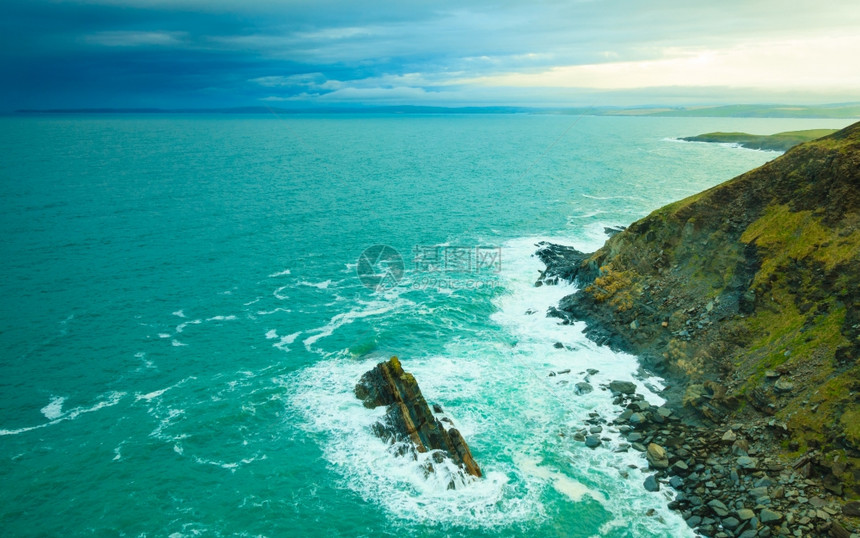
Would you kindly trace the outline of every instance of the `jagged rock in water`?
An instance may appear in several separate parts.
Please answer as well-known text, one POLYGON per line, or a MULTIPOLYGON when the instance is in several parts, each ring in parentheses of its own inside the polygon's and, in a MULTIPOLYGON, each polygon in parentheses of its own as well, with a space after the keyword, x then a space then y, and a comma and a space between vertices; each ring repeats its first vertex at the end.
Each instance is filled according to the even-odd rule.
POLYGON ((388 407, 384 420, 376 423, 373 429, 378 437, 395 442, 410 441, 416 450, 422 453, 440 449, 455 463, 463 468, 466 473, 478 477, 482 476, 481 470, 473 458, 469 448, 459 431, 454 428, 446 429, 440 420, 435 417, 423 396, 413 375, 404 371, 397 357, 393 357, 388 361, 379 363, 361 377, 355 388, 355 395, 363 402, 365 407, 374 408, 383 405, 388 407))
POLYGON ((583 262, 591 255, 579 251, 572 247, 554 244, 546 242, 541 242, 536 245, 539 249, 536 254, 541 261, 546 265, 546 269, 539 276, 536 286, 544 284, 557 284, 560 279, 572 282, 577 277, 583 262))

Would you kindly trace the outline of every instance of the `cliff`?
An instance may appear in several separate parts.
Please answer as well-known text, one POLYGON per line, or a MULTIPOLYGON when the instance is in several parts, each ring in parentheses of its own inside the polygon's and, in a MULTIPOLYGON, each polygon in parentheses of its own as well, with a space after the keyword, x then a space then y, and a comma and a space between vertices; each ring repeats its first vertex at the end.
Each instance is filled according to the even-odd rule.
POLYGON ((608 240, 602 248, 589 256, 562 253, 573 261, 566 267, 553 266, 552 274, 578 279, 582 287, 549 313, 567 320, 588 320, 588 334, 597 341, 640 355, 648 367, 678 381, 689 419, 708 424, 765 422, 788 433, 769 436, 770 448, 786 459, 807 458, 813 465, 808 474, 821 479, 833 494, 852 499, 860 494, 860 294, 860 122, 821 139, 799 145, 765 165, 701 193, 659 209, 608 240))

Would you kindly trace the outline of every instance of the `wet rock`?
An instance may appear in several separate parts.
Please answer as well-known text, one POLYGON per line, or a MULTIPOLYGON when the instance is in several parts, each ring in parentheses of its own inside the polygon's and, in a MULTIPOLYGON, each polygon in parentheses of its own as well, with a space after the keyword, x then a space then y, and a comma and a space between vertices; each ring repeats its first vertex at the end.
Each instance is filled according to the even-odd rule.
POLYGON ((737 439, 737 436, 733 430, 727 430, 723 435, 720 440, 725 443, 730 444, 734 443, 737 439))
POLYGON ((593 386, 586 382, 579 382, 575 384, 574 389, 575 394, 581 395, 589 393, 593 391, 593 386))
POLYGON ((660 487, 655 475, 649 475, 644 482, 644 486, 646 490, 650 492, 654 492, 659 491, 660 487))
POLYGON ((632 382, 626 381, 612 380, 609 385, 610 390, 615 394, 624 394, 631 395, 636 392, 636 385, 632 382))
POLYGON ((601 440, 599 435, 589 435, 585 437, 585 445, 590 448, 594 449, 601 445, 601 440))
POLYGON ((400 362, 395 356, 388 361, 382 362, 362 376, 354 390, 356 397, 363 401, 364 406, 370 408, 381 406, 389 406, 383 419, 374 425, 373 430, 376 435, 393 443, 409 441, 414 450, 422 453, 434 450, 440 450, 467 473, 477 477, 482 477, 481 470, 473 458, 466 442, 456 428, 447 429, 432 413, 413 376, 403 370, 400 362))
POLYGON ((556 284, 560 278, 567 281, 574 281, 582 267, 583 262, 591 255, 582 252, 572 247, 554 244, 546 242, 541 242, 536 245, 538 249, 535 255, 546 265, 546 269, 542 271, 536 285, 545 284, 556 284))
POLYGON ((630 417, 628 421, 632 426, 637 427, 641 426, 647 423, 648 419, 646 415, 642 413, 633 413, 630 417))

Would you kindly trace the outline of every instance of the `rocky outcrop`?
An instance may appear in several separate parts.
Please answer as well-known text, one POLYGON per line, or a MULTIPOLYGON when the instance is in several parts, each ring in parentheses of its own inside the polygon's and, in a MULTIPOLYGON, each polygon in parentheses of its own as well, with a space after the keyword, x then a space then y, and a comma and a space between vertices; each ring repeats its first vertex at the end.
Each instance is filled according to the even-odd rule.
POLYGON ((535 255, 545 264, 546 269, 540 273, 535 285, 540 286, 544 284, 554 285, 561 280, 574 281, 581 271, 586 272, 582 267, 583 263, 591 254, 581 252, 572 247, 554 244, 546 242, 541 242, 536 245, 538 249, 535 255))
MULTIPOLYGON (((442 421, 451 422, 447 417, 439 419, 433 414, 412 374, 404 371, 397 357, 393 357, 388 361, 382 362, 362 376, 355 388, 355 394, 367 408, 388 407, 385 417, 374 425, 374 432, 381 438, 395 444, 400 443, 404 453, 416 451, 420 453, 439 451, 464 470, 467 474, 477 477, 482 477, 481 470, 474 460, 467 444, 458 430, 452 427, 447 429, 442 421)), ((442 413, 441 407, 434 406, 437 413, 442 413)))

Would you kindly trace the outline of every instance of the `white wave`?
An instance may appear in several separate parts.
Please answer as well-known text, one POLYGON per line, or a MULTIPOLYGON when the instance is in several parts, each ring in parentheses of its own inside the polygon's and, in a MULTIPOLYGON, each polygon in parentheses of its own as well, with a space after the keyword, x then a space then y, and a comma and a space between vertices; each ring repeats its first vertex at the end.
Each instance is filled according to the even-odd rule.
MULTIPOLYGON (((659 395, 649 391, 646 385, 659 386, 660 379, 637 379, 637 358, 595 345, 584 337, 581 326, 559 325, 558 320, 544 316, 547 308, 576 289, 571 285, 533 287, 542 263, 532 255, 541 239, 585 249, 584 243, 603 243, 603 231, 595 227, 566 238, 522 238, 504 243, 501 279, 504 290, 492 298, 496 308, 486 335, 466 336, 447 342, 444 353, 404 358, 404 368, 416 376, 428 401, 441 404, 467 440, 486 477, 477 481, 445 465, 427 476, 421 465, 425 461, 394 456, 388 445, 373 435, 370 426, 384 414, 384 409, 366 410, 352 393, 356 381, 382 357, 356 360, 345 351, 325 356, 315 364, 278 381, 284 386, 290 408, 300 419, 300 427, 315 434, 331 472, 340 476, 342 484, 401 520, 423 524, 479 528, 516 528, 522 524, 539 524, 560 508, 557 503, 598 503, 635 536, 692 536, 681 516, 667 510, 665 494, 647 493, 642 486, 647 465, 640 452, 613 453, 625 441, 615 429, 604 424, 604 447, 594 451, 571 439, 593 411, 610 421, 618 411, 606 386, 613 379, 633 381, 651 403, 663 403, 659 395), (595 390, 582 396, 575 393, 574 385, 587 378, 595 390), (570 373, 549 377, 548 373, 568 369, 570 373), (458 485, 453 491, 447 488, 452 479, 458 485), (598 369, 597 374, 586 374, 588 368, 598 369), (652 509, 659 517, 644 516, 652 509), (620 477, 625 472, 630 484, 620 477)), ((364 317, 397 315, 406 303, 396 291, 382 299, 362 303, 334 317, 303 341, 308 348, 341 327, 364 317)), ((445 315, 445 311, 411 303, 410 312, 422 308, 429 315, 445 315)))
POLYGON ((266 310, 261 310, 256 312, 257 315, 261 315, 262 316, 267 315, 271 315, 280 312, 287 313, 291 313, 292 311, 291 309, 281 308, 280 307, 272 310, 264 311, 266 310))
POLYGON ((62 416, 62 407, 67 398, 65 397, 52 396, 49 403, 39 411, 49 420, 54 420, 62 416))
POLYGON ((268 275, 269 278, 275 278, 283 276, 287 276, 291 274, 291 270, 289 269, 285 269, 281 271, 273 273, 268 275))
POLYGON ((181 342, 175 339, 174 338, 171 342, 171 345, 174 347, 183 347, 188 346, 188 344, 181 342))
POLYGON ((206 319, 207 322, 212 321, 232 321, 237 319, 237 316, 233 315, 228 315, 226 316, 220 315, 212 317, 206 319))
POLYGON ((163 389, 158 390, 150 392, 146 394, 141 395, 140 393, 135 393, 135 401, 139 401, 144 400, 148 401, 161 396, 168 391, 175 388, 180 386, 190 381, 197 379, 195 376, 189 376, 163 389))
MULTIPOLYGON (((514 338, 515 346, 509 357, 531 376, 532 384, 556 406, 564 409, 567 427, 577 430, 584 426, 589 413, 595 412, 610 421, 619 411, 606 387, 611 380, 633 381, 649 403, 660 405, 665 401, 648 387, 662 388, 662 380, 656 377, 638 378, 639 365, 636 357, 596 345, 582 334, 583 324, 561 325, 557 319, 546 317, 547 308, 555 306, 562 297, 575 291, 576 287, 568 283, 534 288, 534 277, 543 266, 537 258, 525 254, 535 250, 531 237, 507 242, 504 246, 509 253, 502 276, 509 292, 495 299, 498 309, 490 318, 514 338), (575 392, 575 383, 587 380, 595 388, 592 392, 580 395, 575 392), (569 370, 570 374, 548 377, 548 373, 569 370), (586 374, 589 368, 599 370, 595 375, 586 374), (558 341, 563 345, 559 350, 555 345, 558 341)), ((521 470, 551 484, 553 488, 574 501, 587 495, 600 503, 637 536, 663 533, 675 536, 692 536, 692 532, 678 514, 667 509, 665 496, 647 493, 641 485, 646 475, 639 468, 648 469, 643 455, 637 452, 617 453, 612 451, 625 441, 616 430, 604 425, 605 448, 590 450, 581 443, 571 443, 562 449, 570 463, 568 467, 547 468, 528 458, 519 458, 521 470), (643 514, 652 509, 661 519, 644 517, 630 519, 629 514, 643 514), (629 476, 630 488, 619 482, 622 471, 629 476), (594 491, 614 493, 605 496, 594 491), (597 486, 584 487, 586 481, 597 486)), ((574 246, 583 250, 582 241, 594 233, 581 229, 574 246)))
POLYGON ((289 296, 283 293, 283 289, 284 290, 291 288, 291 286, 282 286, 278 288, 273 292, 274 297, 280 300, 284 300, 289 298, 289 296))
POLYGON ((528 474, 551 482, 553 487, 560 493, 566 496, 571 500, 575 502, 581 502, 586 495, 591 497, 601 503, 605 499, 605 495, 599 492, 593 491, 583 484, 559 472, 540 465, 540 461, 536 458, 523 454, 516 454, 514 459, 518 467, 528 474))
MULTIPOLYGON (((237 462, 224 462, 216 460, 210 460, 202 457, 194 456, 193 459, 196 463, 203 465, 209 465, 218 467, 235 472, 239 467, 258 461, 267 459, 266 455, 259 456, 258 454, 250 458, 245 458, 237 462)), ((184 451, 179 453, 183 455, 184 451)))
POLYGON ((88 407, 76 407, 45 423, 33 426, 15 429, 0 429, 0 436, 11 435, 15 435, 43 428, 66 421, 72 421, 85 414, 91 413, 107 407, 111 407, 118 404, 126 394, 125 392, 112 391, 101 396, 102 399, 88 407))
POLYGON ((273 339, 278 338, 278 335, 277 330, 273 329, 268 331, 267 332, 265 336, 268 339, 273 339))
POLYGON ((180 309, 180 310, 173 312, 172 315, 182 318, 185 318, 186 316, 183 310, 180 309))
POLYGON ((774 154, 781 154, 785 152, 778 150, 764 149, 748 148, 738 143, 728 142, 712 142, 700 140, 683 140, 679 138, 667 138, 662 138, 662 141, 686 144, 704 145, 716 147, 721 147, 731 149, 737 149, 774 154))
POLYGON ((297 283, 302 286, 313 287, 319 289, 326 289, 332 284, 332 280, 330 279, 325 281, 316 283, 302 280, 297 283))
POLYGON ((396 294, 387 299, 377 300, 366 302, 359 301, 361 306, 347 312, 340 313, 331 318, 329 322, 324 326, 308 331, 316 333, 302 341, 305 347, 308 351, 313 351, 312 346, 318 341, 333 334, 335 330, 343 326, 348 325, 359 319, 369 317, 382 315, 395 309, 407 306, 413 306, 416 304, 396 294))
POLYGON ((606 213, 606 211, 602 210, 594 210, 589 212, 578 215, 572 215, 567 218, 570 219, 586 219, 594 217, 598 215, 606 213))
POLYGON ((288 346, 294 342, 297 337, 301 334, 301 331, 284 336, 281 336, 279 341, 272 346, 288 353, 289 349, 288 346))
MULTIPOLYGON (((371 499, 399 518, 415 521, 462 525, 475 528, 504 526, 534 518, 534 491, 522 496, 506 495, 509 479, 506 473, 485 467, 483 480, 467 476, 449 461, 435 466, 436 472, 426 475, 424 466, 431 454, 419 454, 417 460, 396 456, 387 444, 371 432, 371 425, 384 414, 384 408, 366 409, 353 394, 354 382, 375 363, 374 359, 362 361, 331 359, 320 362, 297 375, 279 380, 290 393, 290 404, 304 420, 302 427, 328 438, 322 452, 332 469, 342 475, 342 485, 358 492, 362 497, 371 499), (452 480, 458 485, 454 490, 447 489, 452 480)), ((464 435, 471 435, 469 428, 463 428, 457 416, 458 427, 464 435)), ((424 388, 425 397, 432 394, 424 388)))
POLYGON ((190 325, 194 325, 201 324, 203 320, 197 319, 182 323, 178 325, 177 325, 175 329, 176 333, 182 333, 187 326, 190 325))
POLYGON ((143 361, 143 366, 137 369, 139 371, 143 368, 152 369, 150 368, 155 368, 154 362, 146 358, 146 353, 142 351, 135 353, 134 357, 139 360, 143 361))
POLYGON ((249 306, 258 302, 261 300, 261 297, 258 297, 253 300, 242 304, 244 305, 242 306, 249 306))
POLYGON ((581 196, 591 199, 600 201, 617 200, 640 200, 643 198, 636 196, 629 196, 625 195, 617 196, 599 196, 582 193, 581 196))

